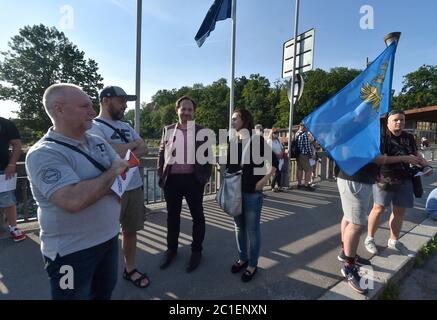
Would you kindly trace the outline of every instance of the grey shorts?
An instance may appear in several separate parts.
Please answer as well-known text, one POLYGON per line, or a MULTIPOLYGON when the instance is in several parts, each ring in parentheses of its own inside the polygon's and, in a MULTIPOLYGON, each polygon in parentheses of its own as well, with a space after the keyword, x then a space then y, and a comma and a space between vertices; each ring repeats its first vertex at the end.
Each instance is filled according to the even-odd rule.
POLYGON ((373 193, 374 203, 382 206, 387 207, 391 204, 396 207, 409 208, 413 208, 414 204, 414 192, 412 183, 411 179, 407 179, 409 180, 405 180, 398 191, 385 191, 380 189, 376 183, 373 187, 373 193))
POLYGON ((16 205, 16 201, 15 192, 13 189, 13 191, 9 191, 3 192, 0 193, 0 208, 6 208, 11 207, 16 205))
POLYGON ((344 217, 348 222, 358 225, 367 225, 367 218, 371 207, 372 185, 370 184, 366 184, 354 181, 345 180, 337 177, 337 183, 340 195, 344 217))
POLYGON ((120 220, 122 231, 127 232, 135 232, 143 229, 144 227, 145 216, 144 197, 142 187, 125 192, 122 197, 121 208, 120 220))
POLYGON ((299 154, 297 160, 297 167, 300 169, 306 171, 304 172, 308 172, 312 171, 312 167, 310 165, 309 161, 310 157, 306 155, 302 154, 299 154))

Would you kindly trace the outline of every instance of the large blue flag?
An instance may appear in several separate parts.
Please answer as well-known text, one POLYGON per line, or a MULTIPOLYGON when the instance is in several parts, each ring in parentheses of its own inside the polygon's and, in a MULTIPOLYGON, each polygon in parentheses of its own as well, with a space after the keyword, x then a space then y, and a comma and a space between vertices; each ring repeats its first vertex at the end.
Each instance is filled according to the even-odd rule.
POLYGON ((342 170, 348 175, 352 175, 375 158, 380 154, 380 116, 388 112, 390 106, 393 68, 397 43, 393 42, 389 47, 384 50, 364 71, 334 96, 315 110, 302 121, 324 150, 328 152, 342 170))
POLYGON ((195 39, 199 47, 201 47, 205 40, 215 28, 216 21, 224 20, 231 17, 232 5, 232 0, 215 0, 213 4, 210 8, 206 16, 195 37, 195 39))

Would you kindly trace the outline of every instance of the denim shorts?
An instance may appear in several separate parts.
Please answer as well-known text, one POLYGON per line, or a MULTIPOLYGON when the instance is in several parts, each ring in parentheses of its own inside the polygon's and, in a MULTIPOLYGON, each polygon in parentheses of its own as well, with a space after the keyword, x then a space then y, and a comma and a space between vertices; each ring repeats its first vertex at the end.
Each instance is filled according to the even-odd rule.
POLYGON ((373 189, 373 197, 375 203, 382 206, 387 207, 391 204, 396 207, 409 208, 413 208, 414 204, 414 192, 412 183, 411 179, 403 180, 403 183, 398 191, 389 191, 383 190, 377 185, 379 184, 374 184, 373 189))
POLYGON ((15 190, 13 190, 11 191, 1 192, 0 195, 0 208, 7 208, 13 206, 17 205, 16 204, 15 190))

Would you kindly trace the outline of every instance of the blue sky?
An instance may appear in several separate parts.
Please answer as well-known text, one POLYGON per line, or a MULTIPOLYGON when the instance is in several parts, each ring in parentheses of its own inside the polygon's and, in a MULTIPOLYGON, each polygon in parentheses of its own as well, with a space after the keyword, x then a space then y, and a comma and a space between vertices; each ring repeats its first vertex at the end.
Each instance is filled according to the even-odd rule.
MULTIPOLYGON (((402 76, 417 69, 422 64, 437 64, 437 41, 435 21, 437 17, 437 1, 433 0, 301 0, 299 33, 316 28, 314 60, 314 67, 327 70, 338 66, 364 68, 366 56, 373 60, 385 47, 383 40, 384 35, 394 30, 402 33, 396 56, 393 86, 398 94, 402 86, 402 76), (371 5, 374 13, 374 28, 363 30, 359 24, 364 14, 359 12, 364 5, 371 5)), ((136 0, 18 0, 14 1, 0 0, 0 51, 8 50, 7 43, 24 25, 43 24, 61 29, 73 43, 86 53, 86 57, 96 60, 105 85, 121 85, 129 94, 135 91, 135 62, 136 0), (61 28, 67 14, 60 9, 67 5, 73 9, 73 28, 61 28)), ((229 79, 230 55, 230 39, 231 23, 230 19, 218 22, 215 29, 200 49, 193 39, 213 0, 143 0, 142 64, 141 101, 150 101, 152 95, 159 89, 170 89, 197 83, 209 84, 222 77, 229 79)), ((253 73, 264 75, 272 82, 281 77, 283 42, 293 37, 295 0, 237 0, 237 19, 236 76, 248 76, 253 73)), ((8 101, 0 101, 0 115, 9 117, 18 106, 8 101)))

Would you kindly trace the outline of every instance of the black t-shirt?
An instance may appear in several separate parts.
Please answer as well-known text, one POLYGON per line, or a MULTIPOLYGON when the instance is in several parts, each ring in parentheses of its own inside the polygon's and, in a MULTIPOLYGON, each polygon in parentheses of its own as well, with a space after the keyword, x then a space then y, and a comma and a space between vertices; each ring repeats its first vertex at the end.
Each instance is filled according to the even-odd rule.
POLYGON ((369 163, 362 168, 357 172, 354 175, 350 176, 345 173, 336 165, 335 168, 335 174, 337 177, 345 180, 354 181, 367 184, 372 184, 376 183, 378 172, 378 167, 379 166, 374 163, 369 163))
MULTIPOLYGON (((393 156, 416 155, 417 153, 417 147, 415 139, 413 135, 403 131, 399 136, 395 136, 389 131, 387 131, 385 136, 383 135, 381 139, 381 154, 385 154, 388 156, 393 156)), ((396 163, 394 164, 382 165, 380 171, 382 176, 400 179, 403 180, 411 178, 411 171, 409 171, 409 165, 404 163, 396 163)))
MULTIPOLYGON (((263 175, 254 175, 254 168, 261 168, 264 166, 264 162, 256 164, 252 156, 252 152, 250 152, 250 161, 251 162, 243 165, 242 182, 242 192, 249 193, 254 193, 255 191, 256 183, 263 178, 263 175)), ((241 163, 242 154, 243 150, 243 146, 241 140, 238 140, 238 143, 234 141, 232 142, 228 142, 228 146, 227 161, 226 168, 229 173, 233 173, 241 170, 240 164, 230 164, 230 155, 231 143, 236 143, 238 150, 238 163, 241 163)), ((265 159, 266 152, 271 152, 272 166, 278 169, 278 160, 276 156, 270 147, 266 151, 264 147, 264 138, 260 136, 256 136, 251 139, 259 139, 260 153, 260 157, 265 159)), ((251 146, 246 152, 251 151, 252 145, 251 146)))
POLYGON ((9 145, 11 140, 20 139, 19 133, 15 125, 11 121, 4 118, 0 117, 0 171, 4 171, 7 166, 9 162, 9 145))

